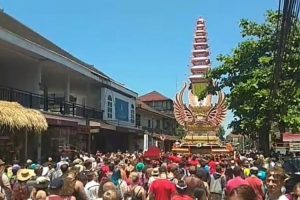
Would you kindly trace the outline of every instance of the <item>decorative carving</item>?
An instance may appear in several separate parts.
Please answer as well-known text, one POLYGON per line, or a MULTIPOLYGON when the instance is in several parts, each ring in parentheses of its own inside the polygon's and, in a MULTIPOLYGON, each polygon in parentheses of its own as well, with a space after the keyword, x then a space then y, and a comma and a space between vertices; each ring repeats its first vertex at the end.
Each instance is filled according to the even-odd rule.
POLYGON ((218 92, 218 102, 213 106, 200 106, 200 103, 197 98, 191 92, 189 97, 190 103, 189 107, 183 102, 183 98, 187 85, 185 82, 184 86, 178 94, 176 94, 176 98, 174 102, 174 112, 177 122, 187 130, 194 131, 199 130, 203 128, 208 130, 218 128, 224 119, 226 115, 227 108, 226 105, 225 96, 224 92, 218 92))

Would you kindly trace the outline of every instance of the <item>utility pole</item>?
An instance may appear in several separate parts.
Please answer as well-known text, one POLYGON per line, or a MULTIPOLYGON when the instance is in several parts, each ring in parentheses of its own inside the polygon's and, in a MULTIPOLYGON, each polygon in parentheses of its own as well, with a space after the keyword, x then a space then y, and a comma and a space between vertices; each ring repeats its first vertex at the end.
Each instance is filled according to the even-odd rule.
POLYGON ((90 121, 87 115, 86 120, 86 129, 88 132, 88 153, 91 154, 91 144, 92 146, 91 141, 92 143, 91 138, 90 123, 90 121))

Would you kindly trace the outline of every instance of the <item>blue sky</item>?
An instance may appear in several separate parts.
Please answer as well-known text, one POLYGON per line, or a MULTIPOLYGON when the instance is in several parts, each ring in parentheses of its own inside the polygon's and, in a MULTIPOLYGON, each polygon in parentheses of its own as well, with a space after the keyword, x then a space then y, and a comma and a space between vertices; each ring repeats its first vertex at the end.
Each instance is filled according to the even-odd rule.
MULTIPOLYGON (((241 41, 240 32, 238 25, 241 18, 246 18, 260 22, 264 20, 265 11, 269 9, 277 9, 278 0, 164 0, 90 0, 86 1, 78 0, 0 0, 0 8, 34 30, 80 59, 93 65, 119 82, 142 95, 148 92, 155 90, 173 99, 177 91, 181 88, 189 73, 189 65, 192 47, 194 30, 197 18, 201 16, 206 19, 213 68, 217 66, 215 59, 218 54, 229 54, 234 47, 241 41)), ((225 122, 226 125, 232 118, 231 112, 225 122)))

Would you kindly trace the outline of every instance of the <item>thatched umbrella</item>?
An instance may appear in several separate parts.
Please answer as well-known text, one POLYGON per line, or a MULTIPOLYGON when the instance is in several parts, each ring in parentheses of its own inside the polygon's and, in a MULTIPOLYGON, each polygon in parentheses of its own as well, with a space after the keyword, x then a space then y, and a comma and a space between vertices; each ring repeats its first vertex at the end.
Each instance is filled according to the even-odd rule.
POLYGON ((25 112, 29 122, 31 126, 31 130, 36 133, 40 133, 47 130, 48 126, 46 119, 44 116, 40 111, 31 109, 25 109, 25 112))
POLYGON ((28 129, 28 119, 25 114, 24 111, 25 111, 23 107, 20 104, 13 102, 0 101, 0 127, 6 128, 10 130, 15 130, 28 129))
POLYGON ((0 127, 3 127, 12 131, 15 130, 34 131, 32 132, 40 133, 48 129, 48 125, 45 118, 42 113, 36 110, 30 109, 25 108, 18 103, 14 102, 0 101, 0 127))
POLYGON ((17 131, 23 131, 25 134, 25 140, 24 142, 25 146, 24 153, 25 159, 27 156, 28 134, 28 132, 40 133, 47 130, 48 126, 47 122, 43 114, 37 110, 29 109, 25 108, 18 103, 14 102, 0 101, 0 129, 5 128, 3 129, 8 130, 12 132, 17 131))

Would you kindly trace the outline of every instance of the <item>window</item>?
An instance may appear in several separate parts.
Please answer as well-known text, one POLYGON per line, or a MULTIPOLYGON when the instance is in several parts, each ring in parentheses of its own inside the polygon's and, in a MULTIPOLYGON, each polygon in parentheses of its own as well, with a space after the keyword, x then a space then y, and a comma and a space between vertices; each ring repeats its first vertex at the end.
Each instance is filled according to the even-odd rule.
POLYGON ((158 110, 162 110, 163 104, 163 102, 161 101, 155 101, 154 104, 154 109, 158 110))
POLYGON ((163 110, 166 110, 167 108, 167 101, 163 101, 163 110))
POLYGON ((115 98, 115 118, 119 120, 129 122, 129 104, 128 102, 118 98, 115 98))
POLYGON ((131 123, 134 123, 135 121, 135 113, 134 106, 132 103, 131 108, 131 116, 130 120, 131 118, 131 123))
POLYGON ((160 129, 160 120, 158 118, 156 121, 156 129, 160 129))
POLYGON ((136 116, 136 124, 137 126, 141 126, 141 116, 142 115, 138 114, 136 116))
POLYGON ((172 102, 168 101, 167 104, 167 109, 170 110, 172 109, 172 102))
POLYGON ((112 119, 112 98, 110 94, 107 99, 107 118, 112 119))
POLYGON ((151 120, 148 120, 148 128, 151 128, 151 120))

